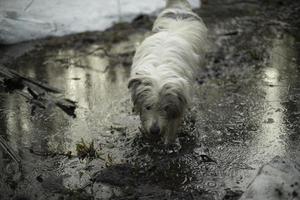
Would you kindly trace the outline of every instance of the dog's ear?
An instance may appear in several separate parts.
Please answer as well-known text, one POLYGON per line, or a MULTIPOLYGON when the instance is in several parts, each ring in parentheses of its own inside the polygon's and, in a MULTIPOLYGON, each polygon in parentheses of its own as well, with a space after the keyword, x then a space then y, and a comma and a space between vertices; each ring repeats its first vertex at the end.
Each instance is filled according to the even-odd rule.
POLYGON ((176 96, 172 95, 166 95, 163 100, 163 109, 164 109, 166 113, 168 118, 171 119, 177 118, 181 116, 183 113, 183 112, 185 105, 181 99, 176 96))
POLYGON ((136 78, 131 78, 128 83, 128 88, 130 89, 131 93, 131 95, 133 103, 133 107, 132 112, 138 114, 139 111, 137 103, 138 100, 137 89, 141 84, 142 82, 140 78, 134 77, 136 78))
POLYGON ((172 119, 180 117, 182 115, 187 104, 187 100, 185 96, 184 92, 180 91, 179 88, 175 88, 169 85, 166 85, 162 91, 162 98, 161 103, 162 101, 162 108, 166 111, 168 119, 172 119))
POLYGON ((140 78, 134 77, 136 78, 131 78, 128 83, 128 87, 129 89, 133 89, 139 86, 142 82, 140 78))
POLYGON ((134 110, 137 112, 141 112, 142 108, 146 101, 151 101, 151 98, 153 98, 152 92, 153 88, 152 89, 153 86, 152 79, 146 76, 140 76, 131 78, 128 84, 128 88, 130 89, 131 93, 132 100, 134 105, 134 110))
POLYGON ((185 95, 185 93, 178 91, 176 91, 176 95, 180 105, 185 106, 188 104, 188 100, 185 95))

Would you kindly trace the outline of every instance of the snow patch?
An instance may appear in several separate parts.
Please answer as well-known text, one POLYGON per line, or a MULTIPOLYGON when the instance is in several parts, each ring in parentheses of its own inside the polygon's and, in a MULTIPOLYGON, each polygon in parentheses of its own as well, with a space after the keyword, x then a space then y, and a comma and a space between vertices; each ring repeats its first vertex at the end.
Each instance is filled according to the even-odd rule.
MULTIPOLYGON (((163 8, 165 4, 165 0, 145 0, 141 1, 131 0, 90 0, 88 1, 78 0, 11 0, 0 1, 0 44, 11 44, 29 40, 41 38, 49 36, 60 36, 68 34, 89 31, 100 31, 109 27, 114 23, 120 20, 129 21, 139 14, 150 14, 163 8)), ((193 7, 197 7, 201 5, 199 0, 189 0, 193 7)))

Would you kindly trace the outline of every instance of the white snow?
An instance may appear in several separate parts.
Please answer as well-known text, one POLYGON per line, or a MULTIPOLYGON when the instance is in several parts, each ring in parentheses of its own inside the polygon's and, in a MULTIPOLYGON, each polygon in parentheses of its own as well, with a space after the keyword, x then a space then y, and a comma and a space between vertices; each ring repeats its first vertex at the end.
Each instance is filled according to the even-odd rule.
POLYGON ((300 199, 299 193, 300 195, 300 164, 291 160, 292 159, 283 158, 276 156, 268 163, 260 168, 256 177, 250 184, 240 199, 241 200, 289 200, 287 199, 296 200, 300 199))
MULTIPOLYGON (((114 23, 120 20, 127 21, 132 20, 137 14, 151 14, 163 8, 165 4, 165 0, 82 0, 0 0, 0 44, 9 44, 50 36, 60 36, 68 34, 89 31, 103 30, 109 27, 114 23)), ((199 7, 199 0, 189 0, 193 7, 199 7)))

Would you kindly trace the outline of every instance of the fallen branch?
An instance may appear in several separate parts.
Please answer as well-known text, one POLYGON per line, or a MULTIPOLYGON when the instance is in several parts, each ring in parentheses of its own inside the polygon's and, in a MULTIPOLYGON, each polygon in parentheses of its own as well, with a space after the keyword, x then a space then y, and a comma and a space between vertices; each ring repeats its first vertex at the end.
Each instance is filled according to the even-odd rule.
POLYGON ((50 93, 62 93, 62 91, 58 89, 36 80, 32 78, 23 76, 15 71, 2 66, 0 66, 0 81, 4 86, 7 92, 16 92, 24 97, 31 103, 41 108, 45 109, 49 105, 54 104, 67 114, 73 117, 76 117, 75 112, 76 107, 76 102, 73 101, 66 98, 58 97, 50 93))
POLYGON ((11 69, 5 68, 7 67, 0 66, 0 77, 1 75, 7 80, 13 80, 11 79, 17 80, 24 85, 26 85, 26 83, 31 83, 40 87, 41 88, 42 88, 48 92, 57 93, 62 93, 62 91, 58 89, 41 82, 29 77, 26 77, 11 69))

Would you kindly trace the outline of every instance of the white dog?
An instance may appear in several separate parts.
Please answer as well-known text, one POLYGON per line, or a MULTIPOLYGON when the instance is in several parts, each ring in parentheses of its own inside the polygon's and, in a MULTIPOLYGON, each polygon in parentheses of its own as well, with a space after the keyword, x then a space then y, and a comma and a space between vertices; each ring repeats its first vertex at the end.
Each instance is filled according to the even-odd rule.
POLYGON ((153 34, 145 39, 138 48, 133 59, 132 69, 128 87, 130 89, 134 108, 140 115, 143 133, 153 136, 161 136, 166 144, 174 143, 177 137, 178 128, 181 123, 184 113, 191 100, 196 71, 205 52, 207 44, 207 29, 199 16, 192 12, 190 4, 185 0, 168 0, 166 7, 158 17, 155 22, 152 30, 153 34))

